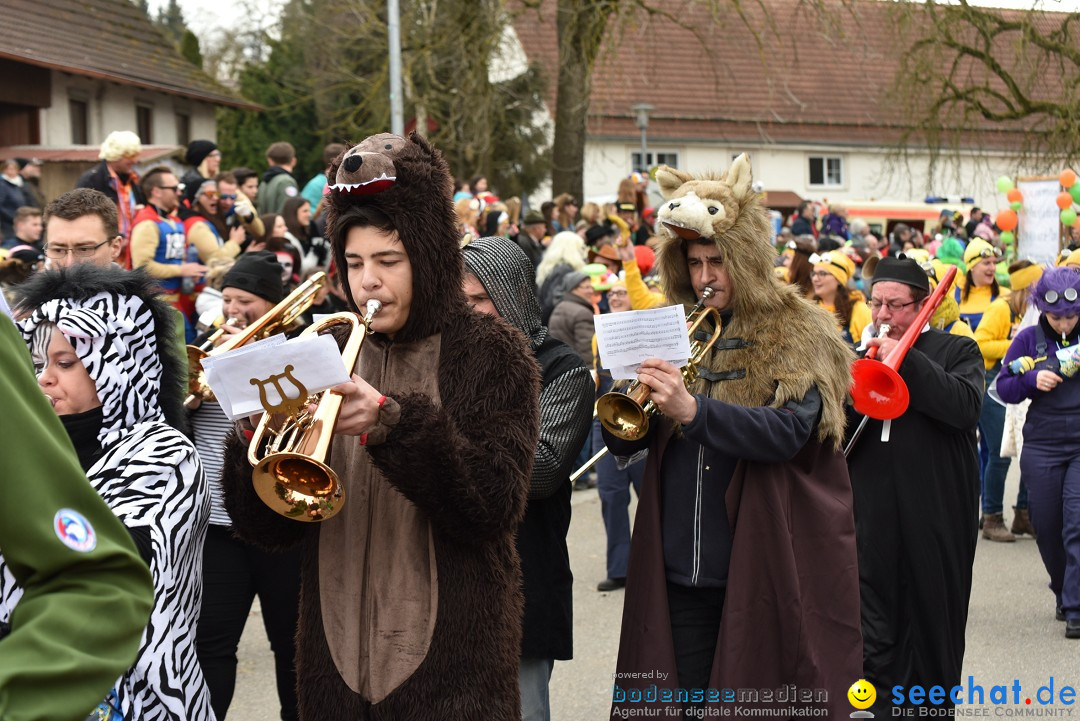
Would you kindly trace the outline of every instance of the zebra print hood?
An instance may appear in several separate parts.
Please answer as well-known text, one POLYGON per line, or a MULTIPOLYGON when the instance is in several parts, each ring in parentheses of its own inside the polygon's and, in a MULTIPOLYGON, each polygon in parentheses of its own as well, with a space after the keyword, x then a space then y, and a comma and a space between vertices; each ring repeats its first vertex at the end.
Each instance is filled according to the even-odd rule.
POLYGON ((137 424, 162 420, 181 430, 184 426, 180 395, 185 375, 182 362, 175 350, 174 310, 158 297, 154 280, 141 271, 126 271, 116 267, 105 268, 82 264, 69 268, 40 272, 19 287, 18 313, 25 316, 18 325, 30 348, 47 346, 49 334, 43 331, 55 324, 66 336, 94 382, 102 408, 104 421, 99 436, 102 446, 108 448, 126 430, 137 424))

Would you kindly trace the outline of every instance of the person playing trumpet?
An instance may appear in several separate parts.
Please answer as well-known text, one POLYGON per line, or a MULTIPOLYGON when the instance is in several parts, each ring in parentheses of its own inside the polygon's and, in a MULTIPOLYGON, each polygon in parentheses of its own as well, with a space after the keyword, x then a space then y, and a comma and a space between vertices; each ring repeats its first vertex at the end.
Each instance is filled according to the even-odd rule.
POLYGON ((538 440, 540 372, 525 337, 498 319, 471 311, 462 288, 463 266, 450 193, 452 178, 442 156, 414 132, 409 139, 385 133, 368 138, 334 161, 328 173, 327 228, 351 311, 358 312, 374 299, 382 305, 370 323, 349 382, 331 390, 344 397, 327 460, 345 490, 341 510, 321 523, 303 523, 278 515, 263 504, 253 488, 247 457, 250 426, 227 449, 226 504, 238 535, 268 548, 300 548, 303 556, 296 662, 300 716, 303 721, 386 719, 481 721, 521 717, 518 670, 522 628, 521 571, 513 537, 523 517, 538 440))
POLYGON ((670 301, 694 306, 707 286, 715 292, 704 302, 721 313, 724 334, 698 369, 700 376, 688 390, 676 365, 656 358, 642 362, 636 378, 647 387, 664 418, 654 418, 641 440, 626 441, 603 429, 604 441, 622 466, 648 452, 632 542, 611 718, 622 718, 637 690, 649 695, 652 683, 660 689, 655 704, 670 716, 682 709, 689 719, 720 705, 722 688, 778 688, 790 683, 829 690, 825 711, 833 717, 846 713, 842 692, 859 676, 861 664, 857 566, 850 486, 840 448, 852 353, 837 332, 834 317, 804 299, 798 289, 775 280, 767 216, 758 194, 752 191, 749 161, 741 155, 720 180, 700 179, 663 166, 656 173, 665 200, 658 213, 658 269, 670 301))
MULTIPOLYGON (((983 393, 983 359, 974 340, 926 326, 910 348, 898 370, 911 396, 905 414, 892 421, 870 419, 848 455, 858 540, 864 650, 864 678, 878 688, 915 685, 953 687, 960 681, 978 519, 979 471, 975 431, 979 419, 983 393)), ((927 273, 912 259, 884 258, 877 264, 869 294, 875 332, 887 325, 887 334, 867 341, 866 346, 878 348, 878 360, 888 361, 931 293, 927 273)), ((890 699, 881 693, 872 712, 887 715, 890 699)), ((849 431, 857 428, 861 417, 852 413, 849 431)))

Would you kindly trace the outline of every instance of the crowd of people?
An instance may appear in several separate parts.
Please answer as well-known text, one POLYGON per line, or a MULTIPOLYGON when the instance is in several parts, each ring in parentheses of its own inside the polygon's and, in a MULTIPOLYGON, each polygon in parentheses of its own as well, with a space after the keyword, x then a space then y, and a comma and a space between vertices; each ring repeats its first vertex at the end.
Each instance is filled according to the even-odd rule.
MULTIPOLYGON (((1070 389, 1080 367, 1080 253, 1068 242, 1052 268, 1014 257, 985 213, 944 214, 931 233, 898 224, 885 237, 835 203, 826 213, 806 202, 775 236, 744 156, 714 179, 664 167, 622 179, 612 203, 583 203, 564 193, 535 209, 497 195, 484 176, 454 183, 442 156, 419 136, 374 135, 356 146, 327 145, 324 171, 301 187, 290 143, 269 145, 266 170, 224 169, 220 149, 208 139, 189 143, 183 165, 136 168, 141 146, 135 133, 117 130, 101 145, 101 161, 55 200, 34 195, 35 161, 3 163, 4 245, 0 281, 12 311, 1 319, 6 436, 50 454, 6 453, 3 474, 57 487, 32 530, 0 535, 0 717, 225 720, 236 683, 237 647, 256 595, 273 653, 281 719, 549 719, 551 669, 573 654, 573 580, 566 540, 574 489, 597 487, 606 535, 606 575, 595 588, 626 594, 612 710, 615 718, 651 683, 670 692, 653 701, 676 717, 698 718, 721 688, 826 688, 822 709, 847 714, 846 688, 860 677, 879 687, 959 684, 976 541, 1035 536, 1066 638, 1080 638, 1080 444, 1073 434, 1080 397, 1070 389), (213 395, 189 385, 202 353, 247 342, 293 291, 310 278, 318 287, 307 311, 282 333, 295 337, 319 315, 380 304, 342 397, 327 464, 346 486, 349 503, 322 523, 301 523, 267 508, 252 487, 248 452, 259 418, 232 421, 213 395), (595 417, 595 401, 618 386, 598 348, 594 323, 599 314, 698 304, 717 310, 722 332, 688 384, 677 365, 653 357, 636 369, 659 413, 641 437, 625 438, 595 417), (897 370, 909 393, 907 410, 893 419, 864 417, 850 405, 851 363, 871 350, 897 370), (46 627, 51 593, 58 609, 85 608, 91 628, 46 627), (1005 476, 1018 455, 1022 482, 1008 529, 1003 514, 1005 476), (49 669, 42 647, 77 660, 85 669, 49 669), (111 598, 109 635, 103 634, 101 598, 111 598), (640 499, 631 534, 631 487, 640 499), (650 208, 652 181, 664 200, 650 208), (57 587, 48 568, 72 580, 57 587)), ((889 696, 880 693, 874 711, 888 715, 889 696)))

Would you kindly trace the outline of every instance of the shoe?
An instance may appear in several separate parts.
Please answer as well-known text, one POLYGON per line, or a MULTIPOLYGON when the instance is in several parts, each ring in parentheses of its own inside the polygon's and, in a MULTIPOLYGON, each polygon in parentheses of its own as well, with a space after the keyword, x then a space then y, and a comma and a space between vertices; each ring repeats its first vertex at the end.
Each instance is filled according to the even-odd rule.
POLYGON ((1014 542, 1017 538, 1005 528, 1002 513, 995 514, 984 514, 983 521, 982 537, 995 542, 1014 542))
POLYGON ((1035 530, 1031 522, 1029 510, 1025 508, 1021 508, 1013 507, 1014 515, 1010 531, 1017 536, 1026 534, 1035 537, 1035 530))
POLYGON ((1056 606, 1055 617, 1057 621, 1062 622, 1066 620, 1066 619, 1062 606, 1056 606))
POLYGON ((617 590, 625 587, 626 583, 626 578, 607 578, 597 584, 597 590, 601 592, 608 592, 617 590))
POLYGON ((1065 637, 1071 639, 1080 639, 1080 618, 1073 618, 1066 620, 1065 637))

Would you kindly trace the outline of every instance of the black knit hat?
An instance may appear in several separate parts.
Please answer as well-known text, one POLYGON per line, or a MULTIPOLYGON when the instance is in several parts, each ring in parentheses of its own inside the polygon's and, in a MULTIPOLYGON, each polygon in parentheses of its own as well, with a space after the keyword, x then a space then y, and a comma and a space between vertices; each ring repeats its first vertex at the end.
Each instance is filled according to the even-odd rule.
POLYGON ((188 144, 185 158, 185 162, 191 166, 198 167, 206 157, 219 147, 213 141, 207 140, 194 140, 188 144))
POLYGON ((888 281, 902 283, 929 293, 930 289, 929 280, 927 274, 915 260, 887 257, 880 260, 873 272, 873 284, 883 281, 888 281))
POLYGON ((283 267, 278 261, 275 254, 267 250, 242 254, 224 276, 222 288, 232 287, 252 293, 272 303, 279 303, 284 297, 282 277, 284 271, 283 267))

